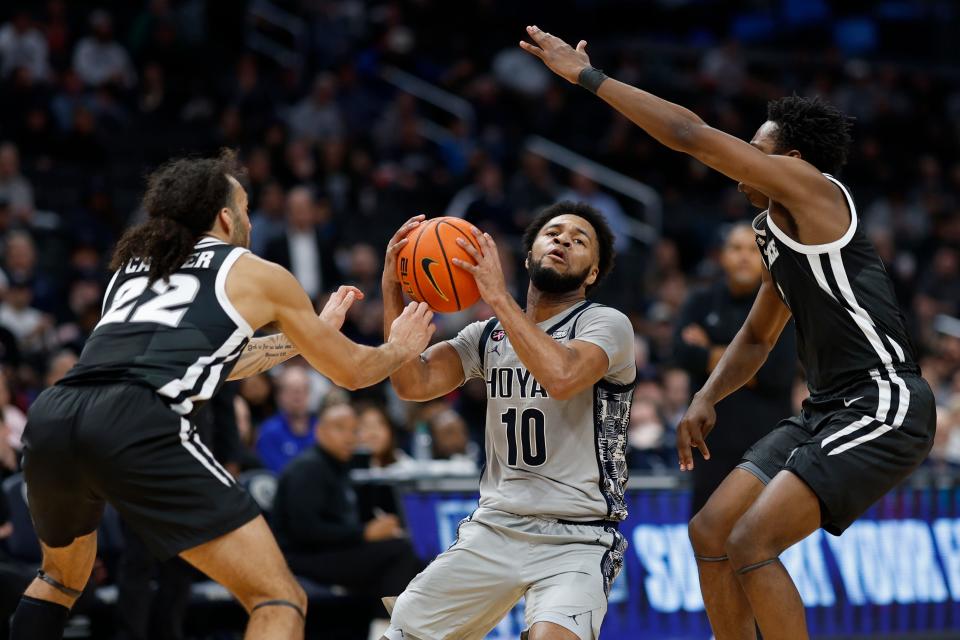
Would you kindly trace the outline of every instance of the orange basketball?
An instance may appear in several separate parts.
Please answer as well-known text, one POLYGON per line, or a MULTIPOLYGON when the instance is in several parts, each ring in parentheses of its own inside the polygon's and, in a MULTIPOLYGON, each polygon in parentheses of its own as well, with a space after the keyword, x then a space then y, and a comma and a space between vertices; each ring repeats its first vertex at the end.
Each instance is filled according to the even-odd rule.
POLYGON ((398 278, 404 290, 413 300, 426 302, 434 311, 448 313, 465 309, 473 305, 480 297, 476 283, 472 275, 453 264, 452 259, 457 258, 473 263, 473 258, 457 244, 456 239, 460 237, 480 249, 471 231, 472 225, 461 219, 450 217, 441 217, 425 221, 409 235, 409 241, 400 252, 397 259, 398 278))

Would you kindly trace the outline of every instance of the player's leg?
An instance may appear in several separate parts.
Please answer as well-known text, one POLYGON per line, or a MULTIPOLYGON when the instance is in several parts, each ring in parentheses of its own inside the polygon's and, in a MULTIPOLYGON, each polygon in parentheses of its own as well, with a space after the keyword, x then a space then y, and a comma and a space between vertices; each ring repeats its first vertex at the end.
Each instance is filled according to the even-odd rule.
POLYGON ((494 522, 479 522, 484 516, 482 508, 459 526, 457 541, 414 578, 392 605, 390 626, 384 636, 386 640, 433 640, 444 636, 462 640, 481 640, 503 618, 523 595, 525 585, 521 583, 519 570, 529 546, 494 522))
POLYGON ((539 525, 539 531, 528 553, 529 558, 524 576, 531 583, 525 595, 525 614, 528 631, 526 638, 544 640, 596 640, 600 635, 601 626, 607 610, 609 593, 622 567, 627 545, 626 539, 615 528, 561 523, 545 524, 539 525))
POLYGON ((40 573, 28 587, 12 617, 10 635, 11 640, 59 640, 73 604, 81 594, 88 581, 96 556, 97 536, 95 532, 77 538, 70 544, 64 547, 49 547, 41 542, 43 557, 40 573))
POLYGON ((302 639, 307 605, 306 595, 289 570, 285 560, 264 518, 260 516, 229 533, 181 553, 182 558, 228 589, 251 615, 244 638, 249 639, 302 639))
POLYGON ((860 406, 877 407, 876 412, 847 407, 842 396, 808 403, 807 413, 817 430, 809 440, 797 446, 784 464, 785 471, 779 473, 735 527, 728 541, 728 553, 755 612, 765 639, 807 638, 802 602, 789 576, 776 558, 782 551, 820 527, 837 536, 868 508, 910 474, 925 458, 931 447, 935 420, 935 403, 929 387, 921 378, 913 376, 902 379, 892 374, 896 390, 891 398, 881 380, 847 393, 866 399, 860 406))
POLYGON ((527 640, 581 640, 577 634, 562 626, 551 622, 540 622, 535 624, 531 627, 527 636, 527 640))
POLYGON ((706 611, 717 640, 755 640, 756 635, 754 616, 746 596, 741 587, 726 553, 726 542, 736 523, 758 497, 763 489, 780 470, 793 449, 810 437, 810 432, 799 418, 793 417, 784 420, 773 430, 749 449, 736 469, 728 475, 701 510, 690 520, 689 533, 697 563, 706 611))
POLYGON ((46 640, 59 639, 71 608, 87 584, 96 555, 97 541, 96 532, 105 504, 91 489, 83 472, 82 456, 78 455, 72 439, 72 428, 76 416, 83 411, 85 395, 70 388, 54 387, 43 392, 34 403, 23 435, 24 451, 23 465, 28 504, 36 533, 40 541, 43 557, 40 572, 27 588, 11 620, 11 637, 15 640, 46 640))
POLYGON ((793 581, 778 558, 784 550, 803 539, 819 528, 821 523, 820 503, 817 496, 804 481, 790 471, 782 471, 774 478, 735 526, 727 541, 726 550, 733 568, 750 604, 765 640, 795 640, 808 638, 803 603, 793 581))
POLYGON ((704 507, 691 519, 688 529, 697 564, 704 603, 713 632, 717 640, 755 640, 756 636, 753 611, 727 557, 726 542, 736 523, 754 502, 764 488, 764 484, 753 474, 743 469, 737 468, 732 471, 711 496, 704 507))

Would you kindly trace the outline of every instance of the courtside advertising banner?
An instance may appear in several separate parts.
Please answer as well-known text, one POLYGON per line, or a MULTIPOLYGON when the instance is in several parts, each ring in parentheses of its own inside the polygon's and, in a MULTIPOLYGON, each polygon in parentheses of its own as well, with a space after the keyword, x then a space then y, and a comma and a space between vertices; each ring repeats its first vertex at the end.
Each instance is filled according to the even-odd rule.
MULTIPOLYGON (((871 636, 914 634, 918 637, 960 628, 960 488, 901 488, 890 493, 838 538, 819 530, 780 557, 795 581, 806 607, 809 629, 813 636, 871 636)), ((708 640, 710 632, 699 587, 696 565, 686 532, 690 498, 688 490, 634 490, 627 493, 630 516, 619 528, 630 543, 623 571, 615 583, 603 629, 603 640, 708 640)), ((426 561, 453 544, 459 522, 477 507, 476 493, 410 492, 402 497, 414 545, 426 561)), ((524 627, 522 601, 490 635, 490 639, 514 639, 524 627)))

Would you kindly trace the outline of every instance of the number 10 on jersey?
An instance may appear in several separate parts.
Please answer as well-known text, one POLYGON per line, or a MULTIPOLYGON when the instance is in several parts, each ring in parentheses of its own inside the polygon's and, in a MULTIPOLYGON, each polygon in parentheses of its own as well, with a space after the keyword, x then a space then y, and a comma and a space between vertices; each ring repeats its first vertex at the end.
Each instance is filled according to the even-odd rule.
POLYGON ((520 449, 524 466, 533 467, 544 465, 547 456, 545 438, 545 416, 538 408, 528 408, 519 413, 519 435, 517 427, 518 409, 512 408, 501 414, 501 421, 506 427, 506 433, 508 449, 508 466, 514 467, 518 466, 518 449, 520 449))

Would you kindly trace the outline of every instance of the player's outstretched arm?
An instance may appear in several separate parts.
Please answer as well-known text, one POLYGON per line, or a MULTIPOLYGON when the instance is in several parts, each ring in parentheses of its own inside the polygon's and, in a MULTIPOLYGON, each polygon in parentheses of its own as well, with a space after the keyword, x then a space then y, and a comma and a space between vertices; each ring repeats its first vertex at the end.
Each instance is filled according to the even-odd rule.
MULTIPOLYGON (((416 401, 426 401, 445 395, 462 384, 465 378, 459 355, 449 343, 442 342, 430 347, 418 357, 406 362, 391 374, 390 379, 400 399, 416 401)), ((425 216, 419 215, 408 220, 389 241, 385 257, 382 281, 382 291, 384 307, 384 339, 391 338, 393 324, 404 308, 402 289, 396 275, 396 256, 408 241, 407 237, 423 220, 425 216)))
MULTIPOLYGON (((594 76, 602 81, 595 89, 598 96, 667 147, 691 155, 707 165, 735 180, 752 186, 797 214, 803 215, 808 206, 813 212, 821 210, 818 195, 829 205, 836 196, 834 186, 812 165, 798 158, 785 155, 768 155, 744 141, 709 126, 697 115, 683 107, 616 80, 594 76)), ((560 39, 531 25, 526 31, 535 44, 520 41, 521 48, 539 58, 555 73, 573 84, 579 84, 581 73, 592 68, 586 50, 587 42, 581 40, 575 49, 560 39)))
MULTIPOLYGON (((299 350, 284 333, 280 333, 252 339, 249 341, 227 380, 237 380, 256 375, 272 368, 299 354, 299 350)), ((351 286, 340 286, 330 297, 319 315, 320 319, 328 323, 337 331, 341 329, 347 312, 355 300, 363 300, 364 295, 358 288, 351 286)))
POLYGON ((433 334, 432 313, 426 305, 409 305, 394 322, 390 341, 376 348, 356 344, 341 334, 338 329, 315 314, 309 298, 297 281, 286 269, 251 255, 244 255, 232 268, 227 283, 227 294, 233 304, 253 328, 275 321, 308 363, 340 386, 350 390, 371 385, 386 378, 405 361, 415 357, 423 351, 433 334))
POLYGON ((778 340, 791 314, 774 289, 774 285, 768 272, 763 269, 763 282, 746 321, 729 345, 703 387, 695 395, 686 413, 678 426, 677 445, 681 470, 693 470, 692 448, 698 448, 706 460, 710 458, 704 440, 715 424, 716 417, 714 407, 718 402, 754 378, 778 340))

